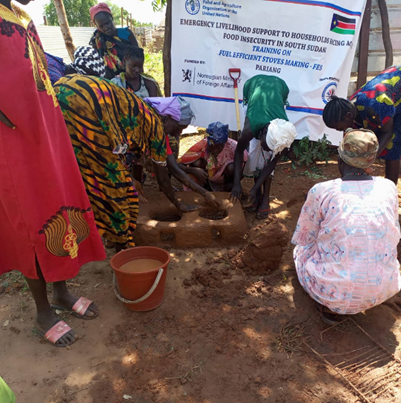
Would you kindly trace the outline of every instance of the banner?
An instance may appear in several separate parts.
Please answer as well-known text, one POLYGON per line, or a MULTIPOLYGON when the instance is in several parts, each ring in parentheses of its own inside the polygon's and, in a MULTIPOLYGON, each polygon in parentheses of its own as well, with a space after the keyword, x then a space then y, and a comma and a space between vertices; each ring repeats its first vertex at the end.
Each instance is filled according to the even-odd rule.
MULTIPOLYGON (((172 93, 186 98, 190 103, 196 115, 195 125, 205 127, 211 122, 218 121, 229 124, 231 130, 237 130, 233 82, 229 75, 229 68, 241 68, 239 96, 242 103, 242 88, 247 79, 259 74, 274 75, 284 79, 290 90, 287 112, 290 121, 296 125, 300 138, 308 136, 313 140, 320 139, 325 132, 333 144, 338 145, 343 135, 324 126, 322 118, 323 109, 333 93, 346 98, 350 75, 366 0, 340 0, 329 2, 306 0, 172 0, 172 93)), ((244 121, 244 110, 240 106, 242 126, 244 121)))

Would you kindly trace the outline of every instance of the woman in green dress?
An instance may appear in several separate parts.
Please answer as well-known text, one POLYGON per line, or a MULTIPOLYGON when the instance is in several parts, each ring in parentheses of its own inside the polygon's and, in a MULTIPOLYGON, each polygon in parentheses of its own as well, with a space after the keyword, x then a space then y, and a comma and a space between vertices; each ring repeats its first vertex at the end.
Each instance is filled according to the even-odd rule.
POLYGON ((288 86, 283 80, 275 76, 257 75, 248 80, 244 85, 243 96, 244 105, 247 106, 246 117, 243 130, 239 139, 234 158, 234 185, 230 196, 233 201, 240 200, 242 195, 241 179, 242 175, 254 178, 255 184, 251 191, 249 200, 251 204, 247 211, 256 212, 256 219, 266 219, 270 210, 269 202, 270 188, 274 170, 281 157, 285 154, 285 150, 290 148, 297 135, 294 125, 289 122, 285 109, 289 92, 288 86), (244 152, 249 146, 249 155, 248 160, 243 171, 244 152))

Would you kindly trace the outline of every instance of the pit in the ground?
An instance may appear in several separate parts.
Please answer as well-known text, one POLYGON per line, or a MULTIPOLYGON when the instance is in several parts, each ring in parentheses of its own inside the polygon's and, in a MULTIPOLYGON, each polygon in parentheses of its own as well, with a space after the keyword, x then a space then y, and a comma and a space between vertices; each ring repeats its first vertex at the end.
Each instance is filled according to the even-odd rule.
POLYGON ((218 221, 219 220, 221 220, 227 217, 229 215, 228 214, 227 210, 215 210, 208 208, 204 208, 206 209, 201 209, 199 213, 199 216, 206 219, 218 221))
POLYGON ((156 213, 151 216, 151 219, 156 221, 165 222, 177 222, 181 220, 181 215, 167 212, 168 213, 156 213))

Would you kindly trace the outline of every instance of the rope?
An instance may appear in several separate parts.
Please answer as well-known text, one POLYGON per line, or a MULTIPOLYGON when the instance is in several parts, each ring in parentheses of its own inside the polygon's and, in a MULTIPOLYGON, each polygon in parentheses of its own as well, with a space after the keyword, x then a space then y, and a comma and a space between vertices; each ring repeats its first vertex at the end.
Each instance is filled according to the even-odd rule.
POLYGON ((154 283, 148 292, 142 297, 138 299, 133 301, 129 300, 126 299, 121 296, 117 287, 116 280, 114 272, 113 273, 113 286, 116 297, 122 302, 128 304, 137 304, 144 301, 151 296, 157 287, 163 274, 164 270, 160 268, 154 283))

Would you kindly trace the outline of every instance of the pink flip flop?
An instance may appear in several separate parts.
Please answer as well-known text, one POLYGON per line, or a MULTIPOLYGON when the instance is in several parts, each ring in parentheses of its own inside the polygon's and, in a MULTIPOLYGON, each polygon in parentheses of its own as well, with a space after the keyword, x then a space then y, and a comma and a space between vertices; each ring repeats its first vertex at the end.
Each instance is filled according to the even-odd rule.
POLYGON ((59 321, 50 329, 45 333, 36 328, 36 330, 39 334, 39 335, 43 337, 48 341, 57 347, 65 347, 69 346, 74 343, 76 340, 76 338, 73 342, 69 343, 56 344, 60 338, 61 338, 72 330, 72 329, 68 324, 63 321, 59 321))
POLYGON ((86 320, 91 320, 96 318, 99 314, 97 311, 97 313, 93 312, 95 314, 92 316, 87 316, 86 313, 91 304, 94 302, 84 297, 80 297, 73 306, 71 310, 54 304, 51 305, 53 309, 58 309, 58 310, 70 312, 70 313, 79 318, 86 320))

